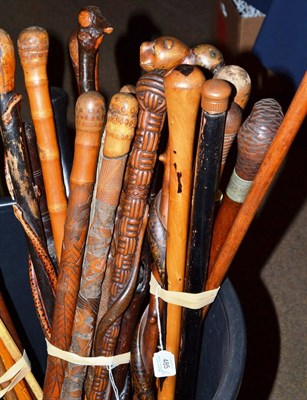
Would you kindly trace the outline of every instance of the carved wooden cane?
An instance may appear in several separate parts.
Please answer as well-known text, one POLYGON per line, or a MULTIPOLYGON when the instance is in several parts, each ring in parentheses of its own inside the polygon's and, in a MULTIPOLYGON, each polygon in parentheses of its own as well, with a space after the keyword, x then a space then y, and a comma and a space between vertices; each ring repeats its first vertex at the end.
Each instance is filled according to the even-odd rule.
MULTIPOLYGON (((219 180, 225 122, 231 88, 230 84, 223 80, 211 79, 203 85, 201 106, 203 110, 197 148, 191 209, 191 217, 188 242, 187 261, 185 276, 185 292, 192 293, 201 293, 207 277, 207 270, 209 259, 216 196, 219 180)), ((181 342, 176 383, 176 399, 194 398, 201 341, 202 309, 195 310, 183 308, 182 317, 181 342)))
POLYGON ((170 70, 181 64, 185 64, 196 65, 215 73, 224 65, 224 60, 220 51, 214 46, 210 44, 201 44, 196 46, 191 49, 188 46, 178 39, 170 36, 162 36, 150 42, 143 42, 140 48, 140 64, 143 69, 148 72, 157 69, 170 70))
MULTIPOLYGON (((165 105, 163 81, 163 74, 153 73, 147 73, 138 81, 136 91, 140 109, 136 134, 127 167, 127 182, 124 188, 123 201, 120 208, 120 217, 116 226, 117 238, 113 268, 113 276, 110 291, 109 307, 120 298, 133 273, 135 250, 139 243, 138 235, 142 227, 146 204, 156 159, 160 135, 165 116, 165 105)), ((112 355, 115 349, 116 339, 118 335, 121 316, 126 309, 122 309, 115 322, 108 331, 102 342, 95 341, 95 355, 112 355)), ((89 399, 102 398, 107 389, 109 373, 106 368, 95 368, 95 375, 89 399)), ((105 324, 102 317, 99 326, 105 324)))
POLYGON ((238 212, 248 193, 248 191, 254 179, 264 157, 283 119, 283 115, 281 107, 276 100, 268 98, 258 101, 254 106, 249 117, 244 122, 239 131, 237 139, 238 145, 238 154, 236 163, 232 177, 227 187, 218 213, 215 221, 210 255, 209 274, 213 267, 218 255, 224 243, 238 212))
POLYGON ((79 24, 79 28, 77 36, 78 42, 78 57, 79 71, 78 75, 79 85, 79 92, 81 93, 85 91, 98 90, 98 50, 105 34, 112 34, 113 29, 98 7, 94 6, 85 6, 80 12, 78 18, 79 24))
MULTIPOLYGON (((169 129, 170 153, 170 173, 169 206, 167 226, 166 260, 167 282, 167 289, 171 291, 183 291, 185 270, 186 254, 192 183, 193 153, 196 123, 200 104, 201 92, 205 79, 200 70, 192 66, 183 65, 176 68, 165 77, 165 88, 169 129)), ((178 359, 181 319, 181 308, 168 303, 167 308, 166 343, 166 349, 174 354, 176 363, 178 359)), ((158 399, 173 399, 175 391, 175 377, 167 377, 158 394, 158 399)))
POLYGON ((37 142, 42 169, 47 199, 47 203, 50 216, 56 251, 58 261, 60 261, 67 204, 61 169, 60 159, 52 108, 48 85, 47 70, 46 72, 49 41, 47 32, 43 28, 37 27, 30 27, 21 32, 18 39, 18 48, 21 62, 24 73, 25 83, 29 98, 31 113, 37 137, 37 142))
POLYGON ((306 116, 307 112, 307 73, 305 73, 301 83, 289 107, 274 139, 262 162, 246 198, 240 209, 223 245, 219 253, 213 268, 206 283, 206 291, 217 287, 221 284, 240 245, 255 215, 270 187, 300 127, 306 116))
MULTIPOLYGON (((73 322, 79 287, 79 281, 81 273, 81 268, 89 219, 90 209, 100 143, 105 117, 105 103, 103 97, 97 92, 85 92, 78 98, 76 106, 76 134, 74 160, 70 180, 70 195, 66 220, 63 247, 59 273, 52 329, 51 344, 64 350, 68 350, 70 345, 73 322)), ((44 389, 44 398, 49 399, 60 398, 61 387, 64 377, 65 362, 53 356, 48 356, 47 366, 44 389)))
POLYGON ((0 105, 1 117, 0 119, 1 131, 6 157, 6 162, 10 179, 9 187, 12 198, 16 201, 14 208, 15 214, 21 223, 25 232, 30 255, 33 264, 29 265, 32 274, 34 274, 30 281, 37 312, 41 325, 45 335, 49 336, 53 310, 56 279, 56 273, 47 253, 41 218, 36 196, 33 185, 31 171, 25 146, 25 137, 19 108, 20 106, 21 96, 14 91, 14 84, 15 62, 13 45, 9 36, 5 31, 0 30, 1 61, 0 64, 0 105))
MULTIPOLYGON (((137 120, 138 105, 134 96, 126 93, 119 93, 112 97, 107 117, 105 144, 103 148, 103 157, 101 163, 95 200, 94 212, 89 229, 82 269, 82 273, 74 321, 70 351, 83 356, 90 356, 96 324, 97 314, 101 293, 101 286, 103 281, 113 230, 115 214, 119 199, 127 157, 137 120)), ((82 398, 83 384, 85 379, 86 367, 74 365, 70 363, 67 366, 62 391, 62 399, 82 398)))

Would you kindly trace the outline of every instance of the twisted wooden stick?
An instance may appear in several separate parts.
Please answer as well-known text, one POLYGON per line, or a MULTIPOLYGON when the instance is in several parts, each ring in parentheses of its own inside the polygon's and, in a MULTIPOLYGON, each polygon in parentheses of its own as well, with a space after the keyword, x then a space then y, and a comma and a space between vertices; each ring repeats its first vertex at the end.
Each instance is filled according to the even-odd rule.
POLYGON ((61 170, 61 166, 54 119, 48 85, 47 69, 47 60, 49 43, 48 34, 43 28, 37 27, 30 27, 21 32, 18 39, 18 48, 21 62, 24 73, 25 83, 29 98, 31 113, 37 137, 37 142, 45 186, 48 208, 50 216, 56 251, 58 261, 60 261, 67 204, 64 184, 61 170))
MULTIPOLYGON (((112 34, 113 29, 98 7, 94 6, 85 6, 80 12, 78 17, 79 29, 77 34, 78 48, 78 73, 76 74, 79 85, 79 93, 92 90, 98 90, 98 50, 105 34, 112 34)), ((73 65, 76 73, 77 69, 77 63, 74 57, 73 65)), ((74 56, 76 52, 74 49, 71 53, 74 56)), ((74 40, 73 35, 72 38, 74 40)))
MULTIPOLYGON (((66 221, 62 255, 60 266, 52 328, 51 342, 55 346, 65 350, 69 350, 72 329, 81 273, 81 268, 89 219, 90 209, 100 143, 105 117, 105 103, 103 97, 97 92, 85 92, 78 98, 76 106, 76 130, 75 153, 70 180, 70 187, 71 191, 69 200, 67 217, 66 221)), ((65 363, 58 358, 50 356, 48 358, 44 389, 44 398, 49 399, 60 398, 61 389, 64 376, 65 363)))

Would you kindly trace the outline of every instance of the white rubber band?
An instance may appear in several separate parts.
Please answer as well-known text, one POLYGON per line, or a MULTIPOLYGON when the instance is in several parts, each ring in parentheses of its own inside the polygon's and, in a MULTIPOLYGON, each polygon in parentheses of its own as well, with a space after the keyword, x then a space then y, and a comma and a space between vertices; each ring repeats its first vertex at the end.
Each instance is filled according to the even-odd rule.
POLYGON ((242 203, 244 202, 247 195, 253 182, 254 181, 248 181, 243 179, 238 176, 235 170, 233 170, 233 172, 230 178, 226 191, 227 196, 232 200, 238 203, 242 203))
POLYGON ((211 304, 215 299, 219 290, 219 288, 195 294, 191 293, 171 291, 167 291, 160 286, 153 275, 151 273, 150 288, 150 293, 160 298, 164 301, 168 303, 181 306, 186 308, 193 309, 198 309, 202 308, 207 305, 211 304))
POLYGON ((66 351, 60 349, 51 344, 47 339, 45 339, 47 344, 47 351, 49 355, 56 357, 68 362, 79 365, 88 366, 110 366, 113 368, 119 365, 126 364, 130 362, 130 352, 124 353, 125 354, 116 355, 109 357, 102 356, 92 357, 83 357, 73 353, 66 351))
POLYGON ((7 387, 0 391, 0 398, 4 397, 6 393, 14 388, 16 384, 20 382, 30 371, 31 373, 31 365, 25 351, 24 351, 22 357, 10 368, 1 376, 0 380, 0 384, 7 382, 13 378, 14 378, 11 382, 7 387))

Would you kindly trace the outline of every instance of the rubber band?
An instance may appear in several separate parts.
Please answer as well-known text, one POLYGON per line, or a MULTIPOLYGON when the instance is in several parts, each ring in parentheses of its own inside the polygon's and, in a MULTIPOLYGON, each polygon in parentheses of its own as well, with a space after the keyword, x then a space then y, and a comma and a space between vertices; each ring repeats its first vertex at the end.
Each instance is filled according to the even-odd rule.
POLYGON ((1 376, 0 380, 0 384, 7 382, 13 378, 14 378, 8 386, 2 390, 0 390, 0 398, 4 397, 7 392, 11 390, 30 372, 31 372, 31 365, 25 351, 24 351, 22 357, 11 367, 1 376))
POLYGON ((126 364, 130 362, 130 352, 124 353, 125 354, 116 355, 109 357, 102 356, 92 357, 86 357, 80 356, 71 352, 60 349, 51 344, 47 339, 45 339, 47 344, 47 351, 49 355, 53 356, 68 362, 79 365, 88 366, 109 366, 113 368, 119 365, 126 364))
POLYGON ((219 288, 195 294, 191 293, 171 291, 167 291, 160 286, 156 280, 153 274, 151 274, 150 287, 150 293, 160 298, 164 301, 168 303, 181 306, 186 308, 193 309, 198 309, 202 308, 207 305, 211 304, 215 299, 219 290, 219 288))

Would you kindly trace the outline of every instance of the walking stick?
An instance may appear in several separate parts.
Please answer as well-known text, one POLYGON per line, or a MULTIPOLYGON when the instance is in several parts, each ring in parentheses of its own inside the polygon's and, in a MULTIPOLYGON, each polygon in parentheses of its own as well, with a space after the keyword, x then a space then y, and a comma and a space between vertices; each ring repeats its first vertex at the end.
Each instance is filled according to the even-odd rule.
MULTIPOLYGON (((188 242, 187 259, 187 265, 185 275, 185 291, 189 293, 201 293, 207 277, 207 270, 209 259, 216 195, 219 181, 225 123, 229 97, 231 93, 231 88, 230 84, 222 80, 213 79, 205 82, 203 86, 201 106, 203 110, 197 148, 191 209, 191 218, 188 242)), ((182 315, 181 342, 176 383, 176 399, 194 398, 201 341, 202 309, 195 309, 183 308, 182 315)))
MULTIPOLYGON (((91 202, 96 170, 98 154, 105 116, 105 103, 103 97, 97 92, 85 92, 78 98, 76 106, 76 134, 74 158, 70 181, 70 195, 66 219, 62 255, 60 266, 53 319, 51 341, 54 346, 67 351, 70 345, 75 309, 79 287, 79 283, 86 236, 87 234, 91 202)), ((55 357, 48 355, 44 389, 44 399, 51 399, 60 398, 60 394, 64 375, 65 362, 55 357)))
MULTIPOLYGON (((183 291, 184 283, 186 256, 186 247, 187 243, 192 183, 193 152, 196 122, 200 104, 201 92, 205 79, 202 73, 196 67, 183 65, 176 68, 164 78, 169 128, 170 156, 170 173, 169 206, 167 226, 166 261, 167 287, 168 291, 183 291)), ((181 321, 181 307, 168 303, 167 308, 166 343, 166 349, 174 354, 176 363, 178 359, 181 321)), ((173 399, 175 391, 175 376, 165 378, 158 394, 158 399, 173 399)))
POLYGON ((307 110, 307 73, 305 73, 301 83, 289 107, 274 139, 262 163, 250 189, 245 201, 241 207, 222 247, 206 284, 206 290, 218 287, 223 280, 234 257, 255 215, 270 187, 300 127, 306 116, 307 110))
MULTIPOLYGON (((78 75, 79 87, 79 93, 86 91, 98 90, 98 52, 99 46, 103 39, 105 33, 110 34, 112 33, 113 29, 98 7, 94 6, 85 6, 80 12, 78 18, 79 24, 79 28, 77 36, 78 42, 78 57, 79 71, 78 75)), ((76 61, 72 63, 75 65, 76 61)))
POLYGON ((50 216, 58 263, 61 256, 61 251, 63 238, 67 204, 64 185, 62 176, 59 151, 56 134, 56 131, 48 85, 47 70, 46 72, 49 41, 47 32, 43 28, 37 27, 30 27, 21 32, 18 39, 18 48, 21 62, 24 73, 25 83, 29 98, 31 113, 37 137, 37 142, 43 175, 48 207, 50 216))
MULTIPOLYGON (((135 249, 140 246, 139 235, 142 228, 150 186, 157 155, 157 151, 166 110, 165 105, 163 79, 163 73, 146 73, 137 83, 136 93, 139 104, 138 126, 127 166, 127 179, 121 201, 118 221, 115 228, 116 244, 112 266, 113 270, 109 301, 109 307, 121 298, 124 289, 129 282, 135 268, 135 249)), ((121 309, 114 324, 110 327, 101 342, 95 341, 95 355, 113 355, 119 331, 121 316, 125 309, 121 309)), ((109 372, 106 368, 97 366, 89 399, 103 398, 107 388, 109 372)), ((106 322, 103 317, 98 325, 105 326, 106 322)))
MULTIPOLYGON (((118 93, 112 97, 107 117, 105 144, 103 148, 103 154, 98 179, 96 195, 93 206, 94 212, 89 229, 82 269, 82 273, 75 314, 70 351, 82 356, 89 356, 91 352, 97 318, 97 314, 101 293, 101 287, 104 277, 113 229, 116 209, 118 205, 126 162, 137 119, 138 104, 134 96, 126 93, 118 93)), ((62 397, 66 399, 75 398, 82 398, 83 386, 87 367, 68 363, 62 390, 62 397)))
POLYGON ((241 127, 237 136, 238 148, 238 153, 237 160, 232 177, 227 187, 215 221, 214 226, 210 256, 209 271, 209 275, 213 267, 220 251, 233 224, 237 214, 248 193, 250 187, 278 129, 283 119, 283 115, 281 107, 276 100, 268 98, 258 101, 254 106, 249 117, 245 121, 241 127))
POLYGON ((35 294, 33 291, 33 296, 36 306, 36 311, 41 325, 45 335, 49 335, 51 323, 54 301, 54 294, 56 282, 56 273, 47 253, 41 218, 36 196, 34 191, 31 172, 28 155, 25 146, 25 137, 19 107, 20 107, 21 95, 15 92, 14 87, 15 62, 13 45, 9 36, 5 31, 0 30, 0 46, 1 50, 0 69, 0 125, 5 154, 7 169, 7 175, 10 179, 8 186, 10 190, 11 197, 16 201, 14 208, 15 215, 21 223, 25 233, 30 256, 32 261, 29 267, 35 275, 34 279, 30 280, 32 288, 35 288, 35 294))

